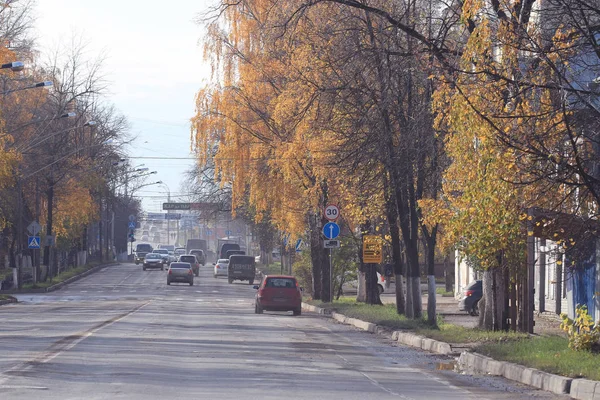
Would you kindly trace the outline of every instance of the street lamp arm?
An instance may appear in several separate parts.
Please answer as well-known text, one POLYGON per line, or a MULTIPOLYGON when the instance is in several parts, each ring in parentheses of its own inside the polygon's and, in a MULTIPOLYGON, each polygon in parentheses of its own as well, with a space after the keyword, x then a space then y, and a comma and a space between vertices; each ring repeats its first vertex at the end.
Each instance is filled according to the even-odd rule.
POLYGON ((93 121, 88 122, 88 123, 81 125, 68 128, 53 133, 44 137, 36 142, 32 143, 27 147, 23 148, 16 149, 22 152, 25 152, 30 150, 45 142, 45 141, 62 133, 65 133, 75 129, 82 128, 88 126, 92 126, 96 123, 93 121))
POLYGON ((31 89, 41 87, 45 87, 52 86, 54 82, 50 81, 43 81, 30 86, 23 87, 21 88, 13 89, 6 91, 2 92, 3 95, 6 95, 15 92, 31 89))

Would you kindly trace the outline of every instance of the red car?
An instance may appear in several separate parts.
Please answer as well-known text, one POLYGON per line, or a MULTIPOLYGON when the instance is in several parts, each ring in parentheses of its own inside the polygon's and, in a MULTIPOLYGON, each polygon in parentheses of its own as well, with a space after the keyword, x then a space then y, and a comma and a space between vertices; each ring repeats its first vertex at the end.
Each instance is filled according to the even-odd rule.
POLYGON ((292 276, 276 275, 264 276, 264 278, 259 286, 254 286, 257 291, 255 303, 255 313, 262 314, 264 310, 271 311, 293 311, 293 315, 301 315, 301 308, 302 296, 301 289, 298 285, 296 278, 292 276))

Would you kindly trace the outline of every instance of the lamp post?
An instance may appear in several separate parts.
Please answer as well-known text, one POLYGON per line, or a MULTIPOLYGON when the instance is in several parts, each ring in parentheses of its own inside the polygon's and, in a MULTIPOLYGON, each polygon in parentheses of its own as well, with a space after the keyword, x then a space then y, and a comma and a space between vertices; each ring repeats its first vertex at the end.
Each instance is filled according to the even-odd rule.
POLYGON ((44 82, 39 82, 29 86, 27 86, 20 88, 7 90, 2 92, 3 95, 6 95, 15 92, 31 89, 42 87, 46 87, 54 85, 52 81, 42 81, 44 82))
MULTIPOLYGON (((167 245, 171 244, 170 243, 170 226, 169 211, 167 210, 166 218, 167 224, 167 245)), ((161 185, 162 185, 166 188, 167 192, 167 202, 170 203, 170 190, 167 184, 161 181, 161 185)))

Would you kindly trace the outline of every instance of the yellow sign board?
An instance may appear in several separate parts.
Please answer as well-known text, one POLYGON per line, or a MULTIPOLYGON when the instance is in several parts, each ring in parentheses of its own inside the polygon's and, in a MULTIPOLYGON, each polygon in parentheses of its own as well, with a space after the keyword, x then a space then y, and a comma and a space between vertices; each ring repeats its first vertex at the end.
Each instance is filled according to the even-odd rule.
POLYGON ((363 263, 375 263, 377 264, 382 263, 383 259, 382 248, 382 241, 380 236, 374 235, 363 235, 363 263))

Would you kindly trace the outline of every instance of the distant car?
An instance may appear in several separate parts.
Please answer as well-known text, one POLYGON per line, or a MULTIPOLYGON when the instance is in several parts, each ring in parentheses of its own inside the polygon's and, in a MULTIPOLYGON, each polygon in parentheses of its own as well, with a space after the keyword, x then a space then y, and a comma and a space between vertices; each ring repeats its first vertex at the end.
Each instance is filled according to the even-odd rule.
POLYGON ((255 314, 262 314, 264 310, 271 311, 293 311, 293 315, 301 315, 302 292, 298 285, 296 278, 292 276, 276 275, 271 276, 266 275, 260 285, 254 287, 257 291, 255 301, 255 314))
POLYGON ((465 287, 463 294, 463 298, 459 302, 459 310, 468 312, 470 315, 475 316, 479 315, 478 303, 481 299, 483 295, 482 282, 481 280, 476 280, 465 287))
POLYGON ((174 251, 174 255, 177 257, 182 256, 180 255, 186 254, 186 249, 184 248, 176 248, 174 251))
POLYGON ((164 271, 164 264, 162 255, 157 253, 148 253, 144 258, 143 265, 143 269, 144 271, 149 268, 159 268, 164 271))
POLYGON ((167 275, 167 285, 169 285, 173 282, 180 282, 187 283, 191 286, 193 286, 194 277, 194 273, 191 264, 186 262, 173 262, 170 266, 167 275))
POLYGON ((169 253, 169 251, 165 249, 156 249, 152 252, 156 253, 161 254, 163 258, 165 264, 170 264, 171 260, 169 253))
POLYGON ((203 267, 206 263, 206 257, 203 250, 201 249, 193 249, 191 250, 190 250, 189 254, 195 255, 200 265, 201 264, 203 267))
POLYGON ((219 276, 227 276, 228 274, 228 270, 229 260, 227 259, 220 259, 216 261, 218 262, 217 263, 213 263, 214 267, 214 277, 216 278, 219 276))
POLYGON ((190 263, 192 266, 193 271, 196 276, 199 276, 199 268, 200 266, 195 255, 191 255, 185 254, 184 255, 180 255, 177 261, 178 262, 183 262, 190 263))
POLYGON ((135 264, 138 265, 141 261, 142 263, 146 255, 153 252, 153 248, 150 244, 146 243, 140 243, 136 245, 135 254, 135 264))
POLYGON ((229 257, 228 272, 228 283, 232 283, 237 280, 242 280, 240 281, 248 280, 250 285, 253 285, 256 274, 255 260, 253 256, 239 255, 233 255, 229 257))

